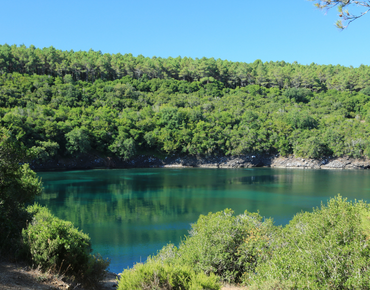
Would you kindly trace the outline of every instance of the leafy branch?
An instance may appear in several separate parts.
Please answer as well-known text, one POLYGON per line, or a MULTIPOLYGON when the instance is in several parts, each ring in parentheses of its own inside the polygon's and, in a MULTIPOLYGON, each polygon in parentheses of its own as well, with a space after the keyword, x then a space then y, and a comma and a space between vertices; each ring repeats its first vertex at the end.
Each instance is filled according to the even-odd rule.
POLYGON ((339 14, 338 13, 339 18, 336 23, 337 28, 342 29, 347 28, 349 24, 368 13, 370 9, 370 0, 364 1, 342 0, 328 0, 324 1, 320 0, 308 0, 311 1, 316 1, 315 6, 320 9, 328 10, 337 7, 339 14), (356 7, 363 9, 360 13, 353 13, 348 10, 349 7, 353 8, 356 7))

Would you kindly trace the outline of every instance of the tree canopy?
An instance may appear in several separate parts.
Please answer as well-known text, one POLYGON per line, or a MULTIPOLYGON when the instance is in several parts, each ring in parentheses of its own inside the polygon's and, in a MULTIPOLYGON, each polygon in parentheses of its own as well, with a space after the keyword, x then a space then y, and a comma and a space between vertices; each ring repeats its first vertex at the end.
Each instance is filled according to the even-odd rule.
MULTIPOLYGON (((157 152, 162 154, 213 155, 235 155, 251 153, 292 154, 303 157, 344 156, 361 157, 370 155, 370 67, 363 65, 358 68, 328 65, 301 65, 297 63, 255 61, 250 64, 211 59, 171 58, 166 59, 137 57, 130 55, 119 56, 122 69, 115 70, 114 62, 105 62, 105 71, 98 65, 99 59, 91 64, 95 71, 88 74, 79 66, 71 65, 81 56, 88 58, 96 52, 64 52, 53 48, 40 49, 4 45, 0 48, 11 49, 6 65, 0 66, 0 125, 13 131, 28 148, 32 148, 38 154, 37 163, 85 154, 96 154, 104 156, 119 156, 126 161, 136 155, 157 152), (55 62, 40 62, 30 71, 25 59, 18 56, 19 51, 36 51, 41 56, 52 51, 59 56, 55 62), (50 69, 65 63, 65 71, 50 69)), ((114 59, 116 55, 96 54, 103 59, 114 59)))

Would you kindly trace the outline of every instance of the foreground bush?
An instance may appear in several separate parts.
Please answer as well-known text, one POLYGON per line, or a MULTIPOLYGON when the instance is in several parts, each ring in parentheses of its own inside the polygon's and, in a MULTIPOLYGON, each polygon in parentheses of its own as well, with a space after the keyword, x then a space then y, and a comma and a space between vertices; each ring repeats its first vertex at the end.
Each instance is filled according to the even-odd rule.
POLYGON ((26 222, 30 217, 25 208, 25 203, 32 201, 36 195, 41 194, 41 183, 35 172, 32 171, 27 164, 21 164, 26 160, 30 158, 30 152, 18 141, 18 137, 3 128, 0 127, 0 255, 7 256, 14 256, 19 251, 22 228, 26 227, 26 222))
POLYGON ((245 275, 245 283, 254 285, 253 289, 267 289, 266 285, 283 285, 285 289, 370 289, 370 250, 369 246, 370 232, 370 215, 369 206, 363 202, 348 202, 339 196, 328 202, 327 206, 322 205, 320 209, 314 209, 313 213, 308 212, 297 214, 287 226, 276 236, 272 245, 273 250, 271 258, 258 265, 254 274, 245 275))
POLYGON ((148 289, 194 289, 189 286, 194 279, 192 275, 210 275, 212 280, 216 274, 218 280, 245 284, 251 289, 370 289, 370 206, 361 201, 349 202, 339 196, 330 200, 328 204, 309 212, 297 214, 286 227, 275 227, 269 219, 264 221, 258 214, 246 213, 235 217, 230 209, 205 216, 201 215, 197 222, 193 224, 190 233, 178 247, 170 244, 166 246, 154 257, 149 257, 147 263, 138 265, 132 270, 124 271, 120 283, 122 289, 148 289), (173 281, 181 281, 188 281, 180 286, 173 281), (187 273, 190 268, 195 274, 187 273))
POLYGON ((151 260, 145 264, 137 264, 131 269, 125 270, 121 275, 118 285, 118 290, 153 289, 183 289, 196 290, 200 289, 219 290, 221 287, 219 281, 218 283, 219 278, 213 274, 208 276, 202 272, 196 273, 190 266, 171 265, 151 260))
POLYGON ((192 268, 198 273, 215 274, 219 276, 221 280, 234 283, 239 282, 244 273, 254 273, 256 265, 267 258, 270 239, 270 237, 275 230, 273 226, 272 220, 268 219, 263 222, 261 216, 255 213, 253 214, 246 212, 235 217, 232 210, 227 209, 216 213, 210 213, 206 216, 201 215, 197 222, 193 224, 190 233, 180 245, 178 248, 171 245, 164 247, 153 260, 161 261, 175 265, 187 265, 192 268))
POLYGON ((47 209, 36 204, 28 208, 28 212, 33 216, 32 220, 28 227, 22 231, 24 246, 24 253, 32 262, 34 266, 38 266, 45 270, 50 270, 75 276, 87 282, 95 282, 102 279, 109 262, 103 259, 99 256, 94 256, 90 254, 92 250, 89 236, 80 231, 69 222, 54 217, 47 209))

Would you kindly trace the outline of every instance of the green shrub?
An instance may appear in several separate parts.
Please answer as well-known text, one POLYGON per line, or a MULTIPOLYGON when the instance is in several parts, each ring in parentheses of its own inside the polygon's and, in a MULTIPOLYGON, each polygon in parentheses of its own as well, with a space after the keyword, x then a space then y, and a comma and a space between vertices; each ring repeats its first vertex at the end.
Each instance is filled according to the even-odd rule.
POLYGON ((255 289, 262 289, 264 285, 274 283, 284 285, 290 285, 288 289, 370 289, 370 250, 369 246, 370 232, 370 215, 369 206, 363 202, 348 202, 339 196, 328 202, 327 206, 322 205, 320 209, 316 209, 311 213, 306 212, 297 214, 281 232, 275 235, 272 245, 273 251, 271 259, 266 259, 264 263, 260 263, 256 269, 256 273, 244 276, 246 284, 254 284, 255 289))
POLYGON ((3 204, 0 204, 0 256, 9 257, 14 257, 18 255, 19 251, 22 247, 21 239, 22 233, 22 228, 26 227, 28 221, 31 217, 25 209, 24 207, 20 207, 9 210, 5 209, 4 208, 3 204))
POLYGON ((213 274, 209 276, 201 272, 197 274, 190 266, 171 265, 158 261, 150 260, 145 264, 138 263, 131 269, 124 270, 124 271, 121 275, 118 285, 118 290, 153 289, 188 289, 195 290, 200 289, 219 290, 221 287, 218 281, 220 279, 213 274))
POLYGON ((295 101, 298 102, 304 102, 304 103, 308 102, 312 94, 311 90, 303 88, 287 88, 283 93, 283 95, 290 99, 295 101))
POLYGON ((253 285, 248 287, 247 289, 250 290, 290 290, 295 289, 293 283, 289 281, 288 281, 269 280, 265 281, 261 284, 260 285, 256 284, 253 285))
POLYGON ((270 219, 266 220, 262 223, 262 217, 256 213, 253 214, 246 212, 242 215, 234 216, 232 210, 228 209, 215 213, 209 213, 207 216, 201 215, 196 223, 192 225, 190 233, 180 245, 179 248, 169 245, 163 248, 153 259, 159 261, 164 261, 173 265, 187 265, 191 267, 198 273, 203 272, 207 274, 213 273, 221 277, 222 280, 229 282, 239 282, 244 272, 253 273, 257 264, 267 257, 269 244, 269 237, 275 229, 270 219))
POLYGON ((99 280, 104 276, 106 267, 110 263, 99 256, 90 255, 92 250, 89 236, 80 231, 69 222, 56 218, 45 208, 36 204, 28 208, 28 212, 33 215, 33 219, 27 228, 22 231, 25 252, 35 266, 38 266, 45 270, 57 271, 68 274, 74 275, 80 279, 95 281, 99 280))
POLYGON ((18 141, 18 137, 5 129, 0 127, 0 255, 7 256, 14 256, 18 251, 21 245, 21 234, 22 230, 26 225, 30 217, 25 208, 25 203, 32 201, 36 195, 40 194, 42 190, 40 181, 35 172, 30 169, 28 164, 23 164, 26 160, 31 159, 30 153, 23 144, 18 141))
POLYGON ((89 152, 91 149, 89 134, 88 130, 84 127, 79 128, 75 127, 71 132, 65 134, 65 138, 67 142, 66 147, 68 154, 72 155, 89 152))
POLYGON ((49 160, 56 156, 59 149, 59 145, 57 142, 53 142, 49 140, 47 141, 41 141, 37 140, 36 142, 37 146, 33 146, 31 149, 36 158, 35 157, 35 161, 39 163, 48 161, 49 160))
POLYGON ((365 88, 360 91, 361 93, 366 95, 369 96, 370 96, 370 87, 369 86, 365 88))

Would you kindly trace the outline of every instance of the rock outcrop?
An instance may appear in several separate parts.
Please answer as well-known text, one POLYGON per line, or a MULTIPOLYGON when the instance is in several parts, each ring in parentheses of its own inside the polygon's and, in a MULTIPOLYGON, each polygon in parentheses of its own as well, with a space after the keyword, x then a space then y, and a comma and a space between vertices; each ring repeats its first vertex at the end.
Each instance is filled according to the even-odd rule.
POLYGON ((152 156, 141 155, 127 161, 117 157, 101 157, 97 155, 86 154, 76 158, 64 158, 56 160, 50 160, 44 163, 36 162, 31 162, 31 168, 38 171, 59 170, 89 169, 98 168, 161 168, 159 167, 172 168, 194 167, 203 168, 243 168, 260 167, 283 168, 316 169, 370 169, 370 159, 357 159, 345 157, 339 158, 328 157, 319 159, 298 158, 293 156, 285 157, 263 154, 259 155, 219 156, 202 157, 198 156, 182 156, 176 155, 168 156, 162 159, 152 156))

